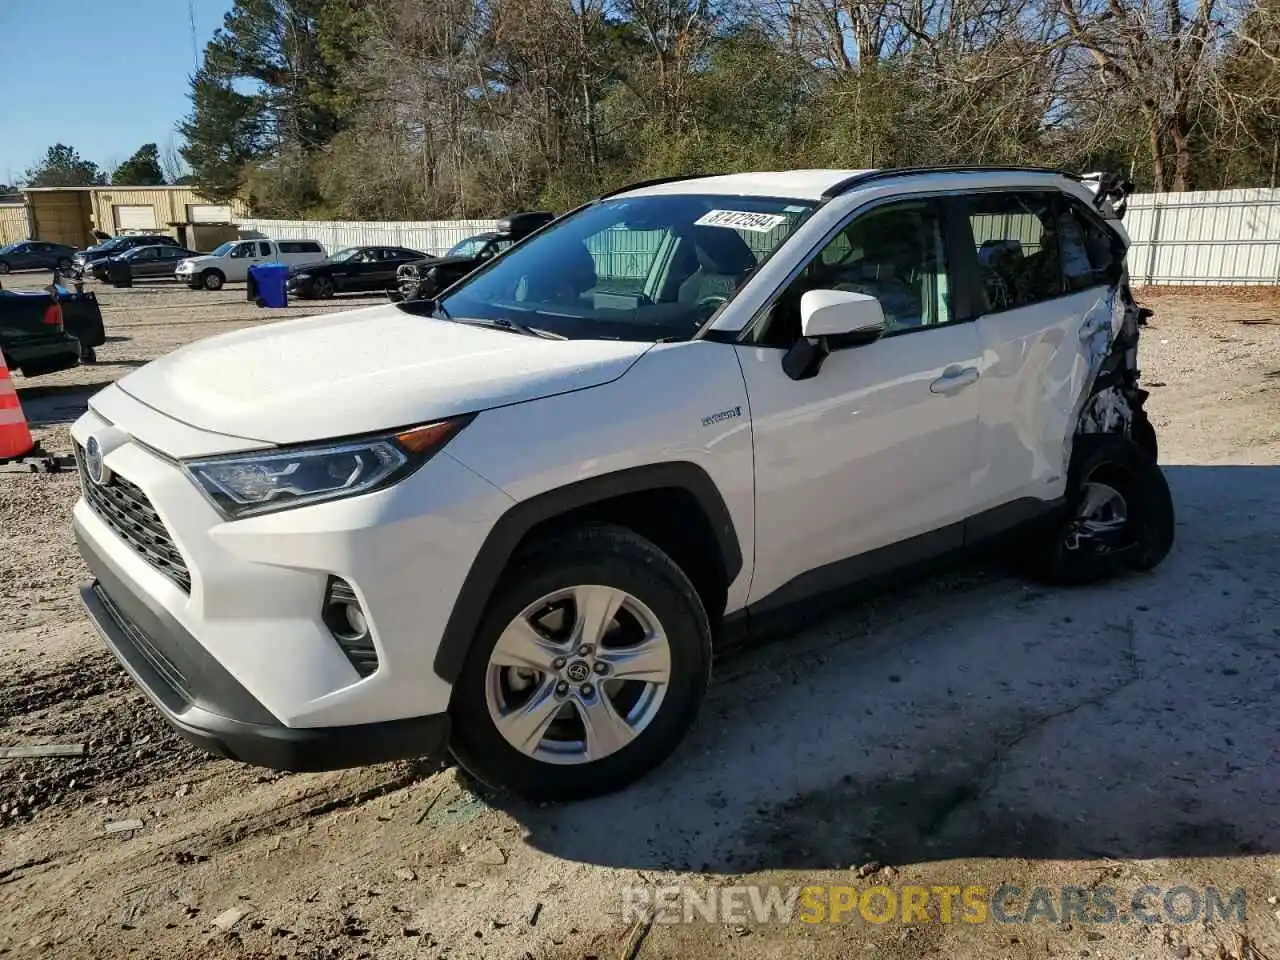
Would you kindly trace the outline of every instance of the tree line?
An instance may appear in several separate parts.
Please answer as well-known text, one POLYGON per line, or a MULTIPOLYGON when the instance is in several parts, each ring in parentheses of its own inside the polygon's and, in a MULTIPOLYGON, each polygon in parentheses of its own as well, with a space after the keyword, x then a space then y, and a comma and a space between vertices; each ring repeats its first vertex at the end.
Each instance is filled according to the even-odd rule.
MULTIPOLYGON (((168 183, 184 183, 190 181, 190 174, 185 172, 175 149, 172 155, 162 157, 157 143, 143 144, 135 153, 112 169, 101 169, 97 163, 83 158, 74 147, 59 143, 48 149, 40 163, 25 172, 21 181, 29 187, 64 187, 117 185, 130 186, 162 185, 168 183)), ((15 188, 0 186, 0 194, 15 188)))
POLYGON ((1280 0, 379 0, 236 0, 191 81, 192 110, 180 127, 194 181, 211 200, 241 195, 263 216, 407 220, 498 215, 521 208, 563 209, 611 187, 642 178, 687 173, 783 168, 1002 163, 1126 171, 1142 190, 1214 189, 1275 184, 1280 140, 1280 0))

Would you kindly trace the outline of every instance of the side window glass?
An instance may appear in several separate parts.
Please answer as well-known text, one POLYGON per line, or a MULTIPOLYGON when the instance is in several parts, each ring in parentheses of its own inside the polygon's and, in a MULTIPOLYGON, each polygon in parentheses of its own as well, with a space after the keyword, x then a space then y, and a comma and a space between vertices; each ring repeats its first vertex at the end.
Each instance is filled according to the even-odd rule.
POLYGON ((258 242, 258 255, 264 257, 271 257, 271 248, 269 244, 265 242, 258 242))
POLYGON ((1093 218, 1078 201, 1069 198, 1060 219, 1062 243, 1063 268, 1068 290, 1079 291, 1111 283, 1115 269, 1123 255, 1118 239, 1110 229, 1093 218))
POLYGON ((912 201, 883 205, 858 216, 820 250, 776 301, 760 341, 770 346, 790 347, 800 336, 800 300, 810 290, 829 289, 862 293, 876 297, 883 310, 889 334, 950 323, 954 315, 942 225, 933 201, 912 201))
POLYGON ((986 312, 996 312, 1028 306, 1060 296, 1064 291, 1060 236, 1053 193, 994 193, 975 197, 971 206, 970 223, 976 248, 986 312))

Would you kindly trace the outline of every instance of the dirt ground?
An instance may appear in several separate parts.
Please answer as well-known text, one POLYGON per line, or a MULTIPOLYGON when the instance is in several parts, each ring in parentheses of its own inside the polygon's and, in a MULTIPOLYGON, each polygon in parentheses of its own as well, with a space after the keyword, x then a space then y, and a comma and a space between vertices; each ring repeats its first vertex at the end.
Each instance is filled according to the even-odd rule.
MULTIPOLYGON (((774 644, 723 655, 702 721, 672 761, 628 792, 585 805, 530 807, 479 794, 453 769, 399 764, 333 774, 282 775, 206 758, 171 734, 102 648, 80 610, 75 588, 86 574, 70 540, 69 515, 78 490, 72 476, 0 476, 0 745, 87 742, 84 758, 0 761, 0 957, 401 958, 841 958, 1280 957, 1280 300, 1179 291, 1144 296, 1157 313, 1141 344, 1142 368, 1179 517, 1175 551, 1156 573, 1073 591, 1037 588, 999 568, 970 564, 855 607, 774 644), (870 922, 856 910, 840 924, 773 923, 729 915, 723 922, 643 923, 622 912, 623 888, 841 884, 859 887, 1019 886, 1011 913, 1026 909, 1032 887, 1116 888, 1116 922, 1070 916, 1025 923, 946 923, 936 902, 924 923, 870 922), (1130 895, 1148 885, 1162 893, 1178 886, 1246 891, 1245 917, 1189 917, 1184 901, 1164 917, 1129 916, 1130 895), (140 819, 142 829, 107 834, 106 824, 140 819)), ((241 326, 370 302, 369 297, 270 313, 256 309, 235 286, 215 294, 157 285, 116 291, 99 287, 110 338, 95 366, 16 382, 34 431, 52 453, 69 453, 68 427, 93 391, 175 346, 241 326)))

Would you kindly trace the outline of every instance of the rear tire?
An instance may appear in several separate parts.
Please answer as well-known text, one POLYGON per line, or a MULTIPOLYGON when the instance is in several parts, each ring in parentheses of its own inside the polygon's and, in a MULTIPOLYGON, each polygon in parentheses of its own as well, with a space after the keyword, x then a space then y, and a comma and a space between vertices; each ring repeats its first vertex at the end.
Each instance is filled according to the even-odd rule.
POLYGON ((333 297, 335 293, 335 286, 333 281, 326 277, 318 277, 313 282, 311 294, 314 298, 321 299, 328 299, 333 297))
POLYGON ((1167 481, 1155 461, 1137 442, 1115 435, 1091 435, 1076 438, 1068 480, 1068 510, 1064 522, 1048 530, 1032 550, 1032 568, 1044 581, 1061 584, 1085 584, 1114 575, 1124 570, 1145 572, 1154 569, 1167 556, 1175 540, 1175 513, 1167 481), (1090 512, 1094 502, 1109 515, 1101 517, 1090 512))
POLYGON ((453 753, 464 768, 482 782, 530 800, 578 800, 619 790, 661 764, 677 747, 693 723, 710 679, 711 629, 699 595, 681 568, 653 543, 620 526, 593 524, 533 543, 515 556, 490 600, 452 695, 453 753), (605 624, 594 643, 592 622, 605 624), (517 650, 533 652, 533 667, 517 650))
POLYGON ((93 364, 97 362, 97 357, 95 347, 81 347, 80 362, 83 364, 93 364))
POLYGON ((214 270, 208 270, 203 273, 201 277, 201 282, 204 289, 211 291, 219 291, 223 286, 225 281, 225 277, 220 271, 214 270))
POLYGON ((1145 410, 1139 409, 1134 416, 1131 427, 1131 439, 1149 455, 1153 462, 1158 462, 1159 451, 1157 434, 1145 410))

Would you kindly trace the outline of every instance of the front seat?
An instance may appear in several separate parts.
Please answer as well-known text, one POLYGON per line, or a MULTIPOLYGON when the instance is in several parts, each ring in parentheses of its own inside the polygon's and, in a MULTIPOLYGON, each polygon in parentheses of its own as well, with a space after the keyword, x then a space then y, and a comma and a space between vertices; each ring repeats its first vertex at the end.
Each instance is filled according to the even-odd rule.
MULTIPOLYGON (((734 293, 750 271, 757 266, 757 258, 738 232, 726 228, 701 226, 691 229, 692 250, 697 262, 697 268, 678 286, 677 301, 686 304, 695 304, 709 297, 729 297, 734 293)), ((682 238, 682 247, 686 241, 682 238)))

